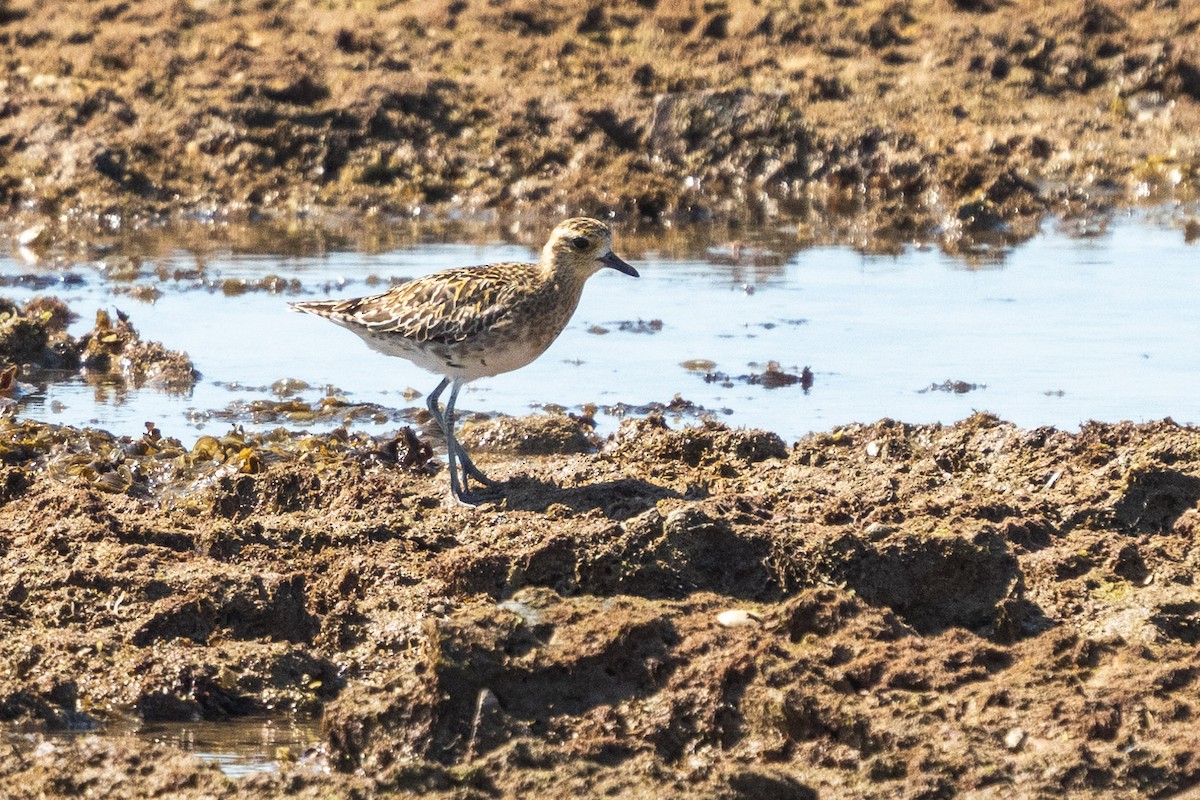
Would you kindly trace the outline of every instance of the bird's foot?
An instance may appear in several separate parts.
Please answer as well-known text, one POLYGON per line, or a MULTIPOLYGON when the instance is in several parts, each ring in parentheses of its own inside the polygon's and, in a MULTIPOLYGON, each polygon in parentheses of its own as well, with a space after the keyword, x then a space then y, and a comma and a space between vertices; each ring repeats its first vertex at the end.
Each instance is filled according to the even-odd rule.
POLYGON ((500 502, 505 495, 497 482, 474 490, 468 487, 452 487, 451 495, 457 504, 468 507, 475 507, 487 503, 500 502))

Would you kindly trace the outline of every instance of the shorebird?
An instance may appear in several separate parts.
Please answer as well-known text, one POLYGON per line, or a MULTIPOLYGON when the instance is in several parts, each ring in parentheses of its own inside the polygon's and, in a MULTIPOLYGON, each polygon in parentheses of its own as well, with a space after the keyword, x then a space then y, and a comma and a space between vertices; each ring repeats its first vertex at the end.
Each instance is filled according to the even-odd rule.
POLYGON ((460 502, 472 506, 482 499, 470 490, 468 477, 487 487, 498 486, 476 466, 454 436, 454 408, 460 388, 470 381, 515 370, 532 362, 560 335, 576 309, 586 280, 604 267, 638 278, 638 271, 613 253, 611 231, 606 224, 592 218, 572 218, 554 227, 537 263, 501 263, 448 269, 398 285, 382 294, 350 299, 290 303, 292 309, 324 317, 356 333, 372 348, 386 355, 402 357, 444 378, 427 397, 427 408, 445 437, 452 496, 460 502), (449 385, 450 393, 443 412, 439 407, 439 398, 449 385))

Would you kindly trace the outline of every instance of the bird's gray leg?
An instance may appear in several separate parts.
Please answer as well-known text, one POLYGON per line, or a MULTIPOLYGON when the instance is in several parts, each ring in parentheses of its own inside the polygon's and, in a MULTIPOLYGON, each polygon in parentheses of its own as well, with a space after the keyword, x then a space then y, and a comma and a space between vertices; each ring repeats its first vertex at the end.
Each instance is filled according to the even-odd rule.
MULTIPOLYGON (((457 451, 451 428, 447 427, 447 458, 452 494, 457 501, 464 504, 475 505, 471 501, 466 485, 466 476, 464 472, 460 483, 460 469, 457 463, 457 451)), ((452 410, 448 409, 447 420, 448 426, 453 424, 452 410)))
POLYGON ((473 504, 467 485, 467 474, 486 486, 497 486, 497 482, 490 479, 477 468, 454 436, 453 430, 454 420, 454 408, 461 382, 454 381, 445 411, 439 407, 440 396, 452 382, 448 377, 443 379, 427 398, 427 408, 445 437, 452 493, 457 501, 468 505, 473 504))
MULTIPOLYGON (((439 400, 442 393, 451 383, 451 379, 448 377, 443 379, 433 391, 427 397, 427 409, 442 432, 447 444, 447 455, 452 493, 457 501, 465 502, 463 489, 459 484, 458 469, 456 465, 456 456, 460 449, 456 449, 457 443, 453 436, 451 427, 452 423, 452 401, 447 410, 451 413, 449 422, 439 407, 439 400)), ((457 382, 451 395, 457 392, 457 382)))
POLYGON ((444 413, 438 406, 438 399, 447 386, 451 384, 451 379, 448 377, 443 379, 427 399, 427 408, 442 431, 446 441, 448 466, 452 493, 458 502, 468 503, 465 472, 460 485, 460 471, 457 462, 461 449, 453 435, 453 407, 460 385, 459 381, 454 381, 446 408, 444 413))
POLYGON ((441 394, 450 383, 449 377, 443 379, 433 391, 427 396, 427 408, 435 422, 442 431, 443 435, 447 435, 447 431, 446 424, 440 409, 438 401, 441 394))
POLYGON ((456 380, 453 384, 446 408, 445 417, 447 428, 448 449, 454 450, 463 471, 463 487, 467 486, 467 474, 483 485, 491 488, 499 483, 489 478, 480 471, 467 454, 465 450, 453 435, 454 417, 454 408, 462 382, 456 380))

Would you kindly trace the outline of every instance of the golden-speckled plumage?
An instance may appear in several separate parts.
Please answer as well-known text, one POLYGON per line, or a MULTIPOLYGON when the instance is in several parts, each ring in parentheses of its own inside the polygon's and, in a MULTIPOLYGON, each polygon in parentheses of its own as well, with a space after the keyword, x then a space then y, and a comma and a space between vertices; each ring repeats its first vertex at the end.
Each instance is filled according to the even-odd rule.
POLYGON ((470 380, 520 368, 541 354, 560 334, 576 308, 586 279, 605 264, 597 260, 611 254, 611 234, 607 226, 596 220, 577 217, 555 227, 538 263, 502 263, 449 269, 401 284, 382 294, 345 300, 292 303, 294 309, 322 316, 354 331, 374 348, 387 354, 407 358, 420 366, 455 379, 470 380), (582 250, 572 243, 581 238, 588 243, 582 250))
POLYGON ((322 316, 356 333, 373 348, 385 354, 401 357, 447 378, 430 397, 430 410, 446 432, 454 495, 464 501, 467 492, 458 488, 454 467, 455 455, 462 459, 464 471, 485 481, 453 438, 453 404, 459 388, 465 382, 517 369, 533 361, 559 336, 575 310, 587 278, 606 265, 636 277, 638 272, 611 253, 611 232, 606 224, 590 218, 573 218, 559 224, 551 234, 538 263, 502 263, 449 269, 401 284, 384 293, 355 299, 292 303, 293 309, 322 316), (444 420, 436 408, 437 397, 450 381, 454 386, 444 420))

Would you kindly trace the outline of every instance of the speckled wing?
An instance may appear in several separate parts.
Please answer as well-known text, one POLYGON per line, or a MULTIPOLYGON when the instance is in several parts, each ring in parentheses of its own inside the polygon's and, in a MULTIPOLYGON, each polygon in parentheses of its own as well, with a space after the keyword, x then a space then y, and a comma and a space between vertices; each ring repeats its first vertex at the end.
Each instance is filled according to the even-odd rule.
POLYGON ((485 331, 496 331, 521 298, 527 297, 528 286, 535 282, 536 264, 502 263, 481 266, 449 269, 399 285, 384 294, 347 300, 293 304, 297 309, 324 316, 344 324, 365 329, 373 333, 398 335, 417 343, 456 344, 485 331))

